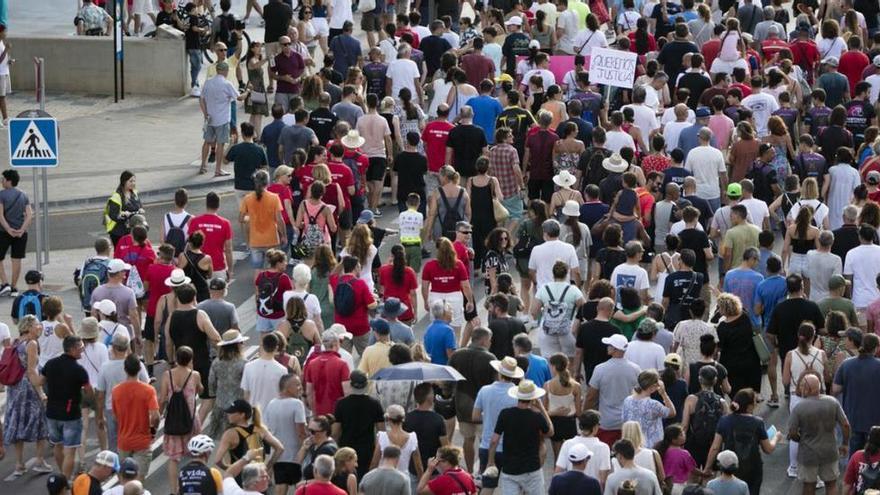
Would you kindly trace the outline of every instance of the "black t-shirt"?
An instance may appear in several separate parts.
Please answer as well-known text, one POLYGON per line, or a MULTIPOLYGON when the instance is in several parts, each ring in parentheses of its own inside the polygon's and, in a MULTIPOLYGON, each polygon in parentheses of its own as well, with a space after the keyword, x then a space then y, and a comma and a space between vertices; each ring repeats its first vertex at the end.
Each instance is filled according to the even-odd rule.
POLYGON ((446 147, 454 149, 452 164, 456 171, 464 178, 471 177, 476 175, 475 164, 476 159, 482 155, 483 149, 488 145, 485 134, 482 129, 474 125, 458 125, 450 131, 446 147))
POLYGON ((767 333, 776 336, 779 355, 784 359, 787 352, 797 347, 797 332, 801 323, 805 321, 813 322, 817 330, 824 328, 824 316, 816 303, 804 298, 792 298, 779 302, 773 309, 767 329, 767 333))
POLYGON ((529 129, 535 122, 534 117, 525 109, 516 106, 505 108, 496 120, 496 128, 505 127, 511 129, 514 139, 513 144, 517 151, 521 160, 523 156, 525 141, 529 129))
MULTIPOLYGON (((602 167, 602 162, 607 158, 611 156, 611 151, 605 148, 589 147, 580 155, 578 167, 585 179, 585 184, 599 184, 601 180, 608 176, 608 171, 602 167)), ((585 185, 582 186, 582 190, 585 186, 585 185)))
POLYGON ((600 341, 604 338, 607 338, 615 334, 620 333, 618 328, 609 322, 594 319, 579 325, 578 334, 576 340, 576 347, 582 350, 585 383, 589 383, 591 377, 595 367, 607 361, 610 357, 607 352, 607 346, 600 341))
POLYGON ((682 88, 686 88, 690 90, 690 95, 688 99, 687 104, 691 109, 696 110, 703 92, 712 86, 708 77, 704 74, 696 72, 687 72, 682 75, 678 82, 678 87, 682 88))
POLYGON ((394 160, 393 167, 398 175, 398 179, 397 200, 404 203, 409 193, 417 192, 424 196, 425 188, 425 183, 424 178, 427 172, 427 160, 425 156, 417 152, 411 152, 403 151, 394 160))
POLYGON ((864 16, 866 26, 869 31, 872 31, 878 27, 878 13, 880 13, 880 6, 875 0, 854 0, 853 6, 854 10, 863 14, 864 16))
POLYGON ((86 371, 74 358, 67 354, 62 355, 49 360, 42 369, 41 373, 46 379, 47 398, 46 411, 47 418, 62 421, 75 420, 81 418, 81 411, 80 404, 82 396, 82 387, 89 384, 89 378, 86 371))
POLYGON ((680 304, 687 294, 692 299, 698 298, 704 282, 704 277, 702 273, 691 271, 677 271, 667 276, 663 296, 665 298, 669 297, 669 304, 680 304))
POLYGON ((515 475, 529 473, 541 469, 541 463, 539 457, 539 448, 542 441, 540 433, 549 433, 549 425, 541 413, 530 409, 521 409, 517 407, 510 407, 501 411, 497 420, 494 432, 504 436, 504 464, 501 472, 510 475, 515 475))
POLYGON ((375 424, 384 422, 384 413, 381 403, 376 399, 367 395, 359 394, 351 394, 337 401, 334 412, 334 418, 342 427, 338 445, 351 447, 358 451, 372 451, 376 437, 375 424))
POLYGON ((471 422, 471 415, 473 406, 478 390, 483 386, 488 385, 494 382, 496 374, 490 363, 496 359, 495 355, 483 348, 472 344, 467 347, 456 350, 449 359, 448 365, 454 368, 464 376, 466 380, 455 383, 455 407, 458 420, 464 422, 471 422))
POLYGON ((188 28, 185 33, 185 49, 189 50, 194 49, 196 50, 200 49, 200 34, 192 29, 199 27, 199 18, 194 15, 189 17, 188 22, 188 28))
POLYGON ((842 263, 845 263, 847 252, 860 245, 860 241, 857 225, 843 225, 843 226, 833 231, 834 237, 834 241, 831 250, 832 253, 840 257, 842 263))
POLYGON ((242 142, 232 146, 227 152, 226 156, 226 160, 234 162, 234 189, 245 191, 253 191, 255 187, 253 180, 253 176, 258 168, 266 167, 268 163, 264 149, 260 146, 251 142, 242 142))
MULTIPOLYGON (((690 53, 699 53, 699 49, 694 43, 685 40, 683 41, 673 41, 666 44, 660 51, 657 58, 658 63, 662 64, 664 69, 671 81, 674 81, 679 73, 683 72, 682 60, 685 54, 690 53)), ((663 21, 657 21, 657 33, 666 28, 663 21)), ((662 7, 658 4, 655 8, 655 14, 662 7)), ((674 6, 674 3, 667 3, 668 7, 674 6)), ((663 33, 659 35, 655 35, 655 37, 663 36, 667 33, 663 33)), ((672 20, 672 15, 669 19, 672 20)))
POLYGON ((847 112, 846 123, 846 128, 855 135, 862 137, 876 114, 872 104, 865 100, 853 100, 846 103, 845 106, 847 112))
POLYGON ((596 259, 600 266, 600 278, 607 280, 609 280, 614 269, 619 265, 625 263, 626 259, 626 255, 624 249, 617 249, 601 248, 597 254, 596 259))
POLYGON ((710 247, 708 235, 703 231, 696 228, 686 228, 678 234, 680 241, 680 249, 691 249, 695 252, 696 260, 693 269, 694 271, 703 275, 705 281, 708 279, 707 264, 704 249, 710 247))
POLYGON ((716 383, 713 390, 719 395, 723 395, 722 386, 722 382, 728 377, 728 371, 722 364, 716 361, 712 362, 706 362, 698 361, 696 362, 689 363, 689 371, 688 394, 695 394, 701 390, 701 387, 699 381, 699 372, 703 367, 712 365, 716 368, 717 374, 716 383))
POLYGON ((428 75, 433 76, 436 71, 440 68, 440 59, 444 53, 452 49, 452 47, 448 40, 440 36, 432 35, 426 37, 419 42, 419 48, 423 53, 428 75))
POLYGON ((388 65, 380 62, 371 62, 364 65, 362 70, 367 86, 367 94, 374 93, 381 99, 385 96, 386 78, 388 65))
POLYGON ((690 204, 700 211, 699 223, 708 231, 708 226, 714 214, 714 210, 705 199, 695 195, 690 196, 684 196, 682 197, 692 203, 690 204))
POLYGON ((746 414, 730 414, 721 418, 718 423, 717 432, 722 438, 722 449, 732 450, 737 454, 739 461, 739 469, 736 475, 742 479, 751 479, 755 476, 762 474, 763 466, 760 450, 760 441, 768 439, 764 421, 759 417, 746 414))
POLYGON ((853 137, 850 131, 840 126, 832 125, 825 128, 819 133, 816 144, 821 148, 821 152, 828 163, 836 163, 835 158, 837 150, 841 147, 853 147, 853 137))
POLYGON ((263 17, 265 21, 265 31, 264 40, 266 43, 277 42, 280 37, 287 34, 287 30, 293 15, 291 7, 280 1, 269 1, 264 7, 263 17))
POLYGON ((547 495, 568 495, 572 494, 585 495, 601 495, 602 491, 598 481, 580 471, 566 471, 552 477, 547 495))
POLYGON ((502 49, 502 53, 506 60, 506 72, 511 75, 515 75, 516 69, 516 55, 527 55, 529 50, 528 46, 530 42, 530 38, 524 33, 518 32, 516 33, 508 34, 505 39, 502 49))
POLYGON ((518 318, 505 317, 493 319, 489 324, 489 328, 492 332, 492 337, 489 351, 499 359, 509 356, 514 356, 513 337, 521 333, 527 333, 524 325, 518 318))
POLYGON ((307 126, 314 131, 318 139, 319 143, 323 146, 332 138, 332 131, 339 119, 329 108, 320 107, 310 113, 309 122, 307 126))
POLYGON ((436 451, 441 445, 440 439, 446 435, 446 428, 444 419, 441 415, 433 411, 414 410, 407 413, 403 425, 403 429, 408 432, 415 432, 417 435, 419 451, 421 456, 423 466, 427 466, 427 460, 435 455, 436 451))
POLYGON ((175 28, 179 27, 174 20, 174 12, 167 12, 163 10, 156 14, 156 26, 169 25, 175 28))

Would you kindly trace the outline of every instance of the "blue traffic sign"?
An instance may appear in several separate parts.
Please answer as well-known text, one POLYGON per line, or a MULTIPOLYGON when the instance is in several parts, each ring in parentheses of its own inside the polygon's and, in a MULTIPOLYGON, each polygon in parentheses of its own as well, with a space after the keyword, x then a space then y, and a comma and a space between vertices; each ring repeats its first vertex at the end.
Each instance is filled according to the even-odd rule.
POLYGON ((59 163, 59 145, 57 121, 53 118, 14 118, 9 120, 8 130, 10 158, 10 166, 23 168, 46 167, 57 167, 59 163))

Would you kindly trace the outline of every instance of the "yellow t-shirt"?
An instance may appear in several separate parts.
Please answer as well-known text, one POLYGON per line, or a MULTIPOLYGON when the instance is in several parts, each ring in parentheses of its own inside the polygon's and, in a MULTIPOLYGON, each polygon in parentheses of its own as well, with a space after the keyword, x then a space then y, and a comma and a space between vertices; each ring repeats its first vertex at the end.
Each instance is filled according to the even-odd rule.
POLYGON ((362 356, 358 369, 371 377, 380 370, 390 366, 389 353, 391 346, 391 342, 385 342, 377 341, 376 343, 366 348, 362 356))
MULTIPOLYGON (((238 65, 240 61, 239 57, 235 55, 227 57, 225 61, 229 66, 229 71, 226 79, 231 82, 236 89, 239 87, 239 82, 237 78, 235 69, 238 65)), ((206 79, 210 79, 216 75, 216 67, 217 61, 209 65, 206 72, 206 79)))

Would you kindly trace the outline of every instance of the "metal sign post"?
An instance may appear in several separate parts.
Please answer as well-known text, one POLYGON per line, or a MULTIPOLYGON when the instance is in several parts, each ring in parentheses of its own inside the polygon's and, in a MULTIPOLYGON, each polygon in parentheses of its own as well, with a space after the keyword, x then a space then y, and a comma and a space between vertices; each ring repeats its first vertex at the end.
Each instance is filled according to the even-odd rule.
POLYGON ((122 17, 124 10, 124 6, 122 0, 113 0, 113 16, 114 20, 113 27, 114 52, 113 56, 114 76, 114 102, 118 102, 120 98, 124 100, 124 60, 123 43, 124 35, 122 17))

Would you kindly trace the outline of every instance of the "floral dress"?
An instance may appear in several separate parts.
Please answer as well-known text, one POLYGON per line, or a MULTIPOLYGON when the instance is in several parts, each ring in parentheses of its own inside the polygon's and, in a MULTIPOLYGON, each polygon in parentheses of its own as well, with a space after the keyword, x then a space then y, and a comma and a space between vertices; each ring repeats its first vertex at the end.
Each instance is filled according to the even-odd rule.
POLYGON ((623 404, 622 421, 636 421, 640 423, 644 436, 644 442, 642 446, 647 448, 654 445, 663 438, 663 424, 662 419, 669 414, 669 409, 663 404, 650 397, 642 398, 637 398, 629 396, 624 399, 623 404))
POLYGON ((777 181, 780 185, 784 185, 785 180, 790 174, 791 170, 788 158, 787 146, 784 143, 780 144, 773 144, 773 147, 776 153, 774 159, 769 163, 776 172, 777 176, 777 181))
MULTIPOLYGON (((187 444, 192 437, 201 432, 201 424, 195 410, 196 396, 196 388, 199 381, 191 375, 187 379, 184 386, 184 396, 188 403, 193 420, 193 431, 187 435, 171 435, 165 434, 163 442, 163 453, 172 460, 179 461, 188 454, 187 449, 187 444)), ((169 385, 163 400, 167 403, 174 391, 179 390, 180 384, 174 384, 169 375, 169 385)))
MULTIPOLYGON (((266 96, 266 88, 264 78, 262 65, 258 69, 248 69, 248 81, 252 88, 252 93, 261 93, 266 96)), ((252 97, 250 95, 245 101, 245 113, 268 116, 269 112, 268 100, 258 103, 252 101, 252 97)))
MULTIPOLYGON (((413 104, 415 110, 417 114, 416 119, 409 119, 404 108, 399 106, 395 108, 395 112, 398 116, 400 123, 401 138, 406 143, 406 137, 409 132, 414 132, 421 135, 420 124, 425 121, 426 117, 421 108, 417 105, 413 104)), ((423 141, 420 140, 418 146, 418 152, 423 155, 425 154, 423 141)))
POLYGON ((215 406, 211 411, 211 423, 204 433, 213 438, 219 437, 228 427, 225 413, 222 411, 235 400, 243 398, 244 393, 240 386, 244 368, 246 362, 242 359, 237 359, 232 361, 215 359, 211 365, 208 383, 209 396, 215 397, 215 406))
MULTIPOLYGON (((4 420, 4 431, 3 440, 5 445, 10 445, 19 442, 34 442, 48 438, 48 429, 44 407, 37 391, 28 379, 26 373, 16 385, 6 386, 7 402, 4 420)), ((23 368, 27 369, 27 341, 16 344, 16 352, 23 368)))
POLYGON ((554 162, 554 174, 559 174, 563 169, 575 176, 580 158, 580 153, 564 152, 558 153, 554 162))

